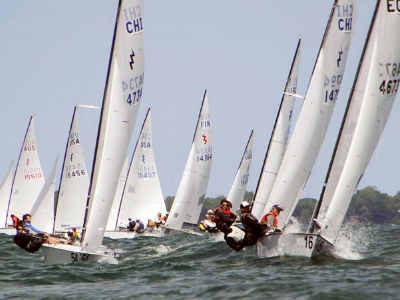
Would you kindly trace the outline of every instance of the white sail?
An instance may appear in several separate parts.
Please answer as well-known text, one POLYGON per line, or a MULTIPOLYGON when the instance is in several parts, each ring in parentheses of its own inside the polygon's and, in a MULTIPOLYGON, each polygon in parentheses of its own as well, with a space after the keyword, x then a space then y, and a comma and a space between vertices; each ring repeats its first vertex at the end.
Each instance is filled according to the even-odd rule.
POLYGON ((232 203, 233 211, 235 211, 239 209, 240 204, 244 199, 245 194, 249 176, 249 171, 251 163, 252 157, 252 150, 254 135, 252 130, 243 155, 237 172, 234 181, 230 190, 228 194, 227 199, 232 203))
POLYGON ((366 42, 350 97, 335 151, 328 174, 326 187, 322 197, 322 202, 318 217, 318 221, 322 228, 320 234, 330 242, 334 241, 340 228, 354 192, 366 169, 386 124, 400 84, 400 36, 398 32, 400 28, 400 14, 394 5, 390 5, 385 1, 378 1, 368 38, 366 42))
POLYGON ((13 161, 12 161, 9 168, 2 181, 0 184, 0 224, 5 224, 7 208, 10 196, 12 184, 12 173, 13 161))
POLYGON ((287 224, 296 206, 303 188, 311 172, 324 139, 339 92, 347 60, 355 15, 355 0, 336 0, 334 4, 325 34, 304 101, 302 108, 288 146, 280 168, 266 205, 264 212, 269 211, 274 204, 278 204, 284 208, 278 219, 278 227, 282 228, 287 224))
POLYGON ((156 167, 153 148, 151 121, 151 112, 149 108, 143 124, 135 149, 131 162, 128 175, 124 189, 118 217, 117 226, 126 227, 129 217, 134 220, 139 219, 146 225, 148 219, 154 219, 159 211, 165 216, 166 208, 156 167))
POLYGON ((21 219, 23 215, 30 212, 41 190, 45 183, 45 179, 42 170, 37 150, 37 145, 34 132, 34 128, 33 115, 30 120, 23 144, 21 150, 20 155, 16 169, 13 182, 5 227, 12 224, 11 215, 14 215, 21 219))
POLYGON ((294 57, 288 77, 286 82, 284 95, 283 95, 269 144, 266 154, 254 197, 252 209, 252 213, 259 219, 261 218, 281 164, 285 153, 288 142, 291 125, 292 113, 295 96, 297 92, 298 73, 300 56, 301 40, 299 40, 296 49, 294 57))
POLYGON ((60 180, 55 222, 54 228, 54 232, 64 232, 72 229, 73 228, 81 229, 83 222, 86 203, 89 186, 89 177, 84 160, 81 142, 82 142, 79 129, 78 114, 78 107, 75 106, 68 138, 66 148, 63 166, 60 180))
POLYGON ((120 1, 108 74, 103 103, 93 168, 88 209, 85 224, 85 228, 83 240, 83 250, 87 251, 96 252, 100 249, 109 215, 118 183, 120 174, 125 158, 129 142, 135 125, 136 117, 141 101, 144 73, 143 24, 143 5, 141 0, 120 1))
POLYGON ((188 160, 185 169, 166 223, 167 227, 173 229, 181 229, 184 223, 193 224, 197 224, 204 201, 210 175, 212 159, 212 130, 208 100, 208 94, 206 90, 203 100, 188 160))
POLYGON ((116 192, 114 196, 114 198, 110 213, 106 227, 106 231, 115 230, 117 222, 119 210, 121 203, 123 192, 127 177, 128 169, 128 157, 126 154, 125 159, 120 175, 116 192))
POLYGON ((35 227, 44 232, 51 233, 53 229, 54 225, 55 195, 54 197, 55 187, 55 177, 57 164, 59 155, 57 155, 54 163, 53 168, 51 173, 47 179, 30 213, 32 217, 35 227))

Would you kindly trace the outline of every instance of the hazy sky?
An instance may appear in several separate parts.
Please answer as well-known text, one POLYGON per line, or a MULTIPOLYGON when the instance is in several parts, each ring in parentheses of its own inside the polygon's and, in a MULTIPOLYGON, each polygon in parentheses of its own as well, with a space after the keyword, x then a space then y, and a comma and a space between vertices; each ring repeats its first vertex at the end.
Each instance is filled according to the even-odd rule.
MULTIPOLYGON (((255 130, 252 161, 248 190, 255 190, 286 79, 299 37, 303 42, 299 75, 298 94, 305 94, 330 12, 333 1, 329 0, 219 1, 148 1, 144 0, 145 49, 145 78, 142 101, 129 152, 131 156, 148 106, 152 108, 153 140, 156 161, 164 196, 175 195, 187 160, 204 91, 208 89, 213 130, 213 162, 207 196, 214 197, 228 193, 251 131, 255 130)), ((118 1, 79 0, 59 1, 49 0, 27 1, 0 1, 0 99, 2 106, 0 113, 0 139, 2 143, 0 166, 0 179, 5 174, 11 160, 17 161, 30 116, 35 113, 35 130, 38 150, 45 176, 49 175, 56 154, 60 153, 59 174, 74 106, 79 103, 101 106, 118 1)), ((327 135, 316 164, 301 197, 318 197, 324 180, 339 126, 347 100, 372 14, 375 1, 359 0, 357 6, 357 22, 343 83, 327 135)), ((380 143, 358 188, 372 185, 382 192, 393 195, 399 191, 400 147, 399 131, 400 125, 400 104, 396 101, 380 143)), ((81 108, 79 113, 82 139, 87 167, 91 169, 99 114, 99 110, 81 108)), ((303 101, 299 99, 296 103, 295 119, 303 101)))

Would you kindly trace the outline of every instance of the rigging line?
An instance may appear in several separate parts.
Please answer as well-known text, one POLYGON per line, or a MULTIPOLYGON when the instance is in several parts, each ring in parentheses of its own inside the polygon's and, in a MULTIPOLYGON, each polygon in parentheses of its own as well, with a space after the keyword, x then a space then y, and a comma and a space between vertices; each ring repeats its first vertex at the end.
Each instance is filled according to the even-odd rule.
POLYGON ((107 31, 111 26, 112 28, 114 27, 115 19, 115 15, 111 13, 107 28, 104 33, 103 36, 101 43, 100 42, 100 47, 98 47, 98 50, 95 55, 89 70, 89 72, 83 85, 80 95, 78 99, 82 99, 82 96, 85 89, 89 80, 92 76, 91 75, 92 73, 98 57, 99 57, 99 54, 104 47, 101 46, 104 45, 104 44, 106 37, 110 37, 107 35, 107 31))
MULTIPOLYGON (((335 231, 337 230, 335 230, 331 221, 331 220, 326 217, 326 214, 325 217, 328 221, 330 225, 331 226, 332 226, 333 231, 335 235, 335 240, 339 240, 338 239, 339 235, 338 237, 338 232, 335 231)), ((325 226, 326 228, 326 225, 325 226)), ((332 242, 333 244, 333 241, 332 242)))

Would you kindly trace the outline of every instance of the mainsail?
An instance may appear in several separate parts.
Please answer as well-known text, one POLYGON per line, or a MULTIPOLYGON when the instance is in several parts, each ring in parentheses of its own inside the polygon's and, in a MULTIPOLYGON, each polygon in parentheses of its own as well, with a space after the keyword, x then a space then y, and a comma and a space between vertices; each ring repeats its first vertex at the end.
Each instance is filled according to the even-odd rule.
POLYGON ((239 209, 240 204, 244 199, 245 194, 248 181, 249 177, 249 170, 251 165, 252 157, 252 149, 253 145, 254 135, 253 136, 254 131, 252 130, 249 138, 244 152, 236 174, 234 181, 228 194, 227 199, 232 203, 233 211, 239 209))
POLYGON ((112 49, 110 57, 108 73, 105 88, 93 166, 90 191, 83 240, 83 250, 96 252, 100 249, 109 215, 118 183, 121 170, 124 163, 128 145, 136 122, 136 117, 141 101, 144 77, 143 20, 143 4, 141 0, 120 0, 112 49))
POLYGON ((128 218, 139 219, 145 224, 149 218, 154 220, 159 211, 165 216, 166 209, 156 166, 153 149, 152 131, 151 122, 151 111, 149 108, 135 148, 128 175, 124 189, 117 222, 116 227, 127 223, 128 218))
POLYGON ((355 14, 354 0, 338 0, 334 3, 319 53, 304 101, 302 108, 288 146, 269 198, 264 211, 269 211, 274 204, 278 204, 284 208, 279 217, 278 227, 282 228, 287 224, 297 204, 303 188, 307 181, 316 160, 327 130, 336 101, 339 93, 349 51, 355 14))
POLYGON ((89 187, 89 175, 84 160, 82 148, 82 141, 79 129, 78 114, 78 107, 76 106, 73 113, 64 159, 60 180, 55 222, 54 227, 54 232, 63 232, 76 228, 80 231, 82 226, 89 187))
POLYGON ((45 180, 39 159, 34 131, 34 120, 32 115, 27 130, 21 150, 19 159, 16 168, 9 203, 6 222, 5 223, 5 228, 12 224, 11 215, 14 215, 21 219, 23 215, 30 212, 41 190, 45 183, 45 180))
POLYGON ((9 168, 2 181, 0 184, 0 213, 1 211, 0 220, 0 226, 4 226, 2 225, 5 224, 6 219, 6 215, 8 203, 9 201, 12 184, 12 173, 13 161, 12 161, 9 168))
POLYGON ((273 186, 287 147, 291 125, 294 96, 297 92, 298 73, 300 56, 301 40, 299 40, 297 46, 289 74, 286 83, 284 91, 273 130, 265 157, 263 165, 253 200, 252 212, 259 220, 265 210, 265 206, 273 186))
POLYGON ((335 150, 326 179, 326 185, 320 199, 321 203, 317 220, 321 230, 321 236, 333 243, 340 228, 354 192, 366 169, 384 129, 393 105, 400 83, 400 36, 398 32, 400 28, 400 16, 398 8, 385 1, 377 1, 374 15, 349 99, 346 111, 336 144, 335 150))
POLYGON ((204 95, 189 156, 183 175, 166 223, 167 228, 176 229, 181 229, 184 223, 191 224, 197 224, 204 201, 210 175, 212 160, 212 130, 208 100, 207 90, 204 95))

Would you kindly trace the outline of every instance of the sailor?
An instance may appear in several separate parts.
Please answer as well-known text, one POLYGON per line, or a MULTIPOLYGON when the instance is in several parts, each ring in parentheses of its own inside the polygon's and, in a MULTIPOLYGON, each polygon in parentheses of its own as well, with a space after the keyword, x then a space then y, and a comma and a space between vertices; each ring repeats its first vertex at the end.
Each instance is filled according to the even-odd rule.
POLYGON ((278 224, 278 220, 277 218, 280 212, 283 211, 283 208, 277 204, 276 204, 274 205, 273 205, 270 211, 261 218, 260 222, 262 223, 266 223, 270 228, 272 230, 276 229, 278 224))
POLYGON ((225 234, 227 234, 231 232, 233 230, 229 227, 236 221, 237 215, 229 210, 233 207, 232 206, 231 202, 226 199, 222 199, 220 203, 220 207, 217 207, 214 211, 214 220, 213 220, 216 224, 217 228, 225 234))
POLYGON ((165 224, 165 222, 162 216, 162 214, 160 211, 157 215, 157 216, 155 220, 155 224, 157 228, 159 228, 161 224, 165 224))
POLYGON ((128 218, 128 225, 127 227, 129 231, 134 231, 135 229, 136 222, 134 221, 130 218, 128 218))
POLYGON ((205 230, 211 233, 218 233, 219 231, 217 227, 216 228, 216 223, 212 221, 213 215, 213 211, 211 210, 210 209, 206 215, 205 213, 205 218, 203 222, 205 227, 205 230), (209 214, 210 210, 212 214, 212 215, 209 214))
POLYGON ((225 240, 228 245, 234 250, 238 252, 247 246, 252 246, 256 244, 259 238, 265 235, 270 229, 267 224, 258 222, 257 218, 250 212, 251 206, 247 201, 243 201, 240 206, 241 214, 241 221, 244 228, 244 232, 240 232, 236 226, 232 226, 231 228, 234 229, 231 233, 225 236, 225 240))
POLYGON ((42 244, 46 242, 46 239, 43 234, 35 234, 27 232, 24 227, 24 223, 21 221, 17 224, 16 229, 16 234, 13 239, 14 243, 18 245, 21 248, 31 253, 35 253, 37 251, 41 248, 42 244))
POLYGON ((31 225, 31 222, 32 218, 30 214, 27 214, 23 215, 23 222, 24 230, 26 230, 33 235, 35 235, 44 236, 44 237, 47 243, 54 244, 66 243, 66 240, 57 238, 49 235, 49 234, 38 229, 37 229, 31 225))
POLYGON ((136 219, 136 224, 134 230, 138 233, 143 233, 145 229, 144 226, 144 224, 139 220, 141 219, 136 219))
POLYGON ((27 214, 23 215, 24 228, 27 229, 31 230, 31 231, 36 233, 40 233, 44 234, 44 232, 38 229, 37 229, 31 225, 31 222, 32 218, 30 214, 27 214))
POLYGON ((72 228, 72 231, 70 241, 74 243, 75 242, 79 240, 79 235, 76 229, 77 228, 72 228))
POLYGON ((149 232, 153 232, 153 231, 155 227, 155 223, 152 219, 148 219, 147 228, 147 229, 149 232))

